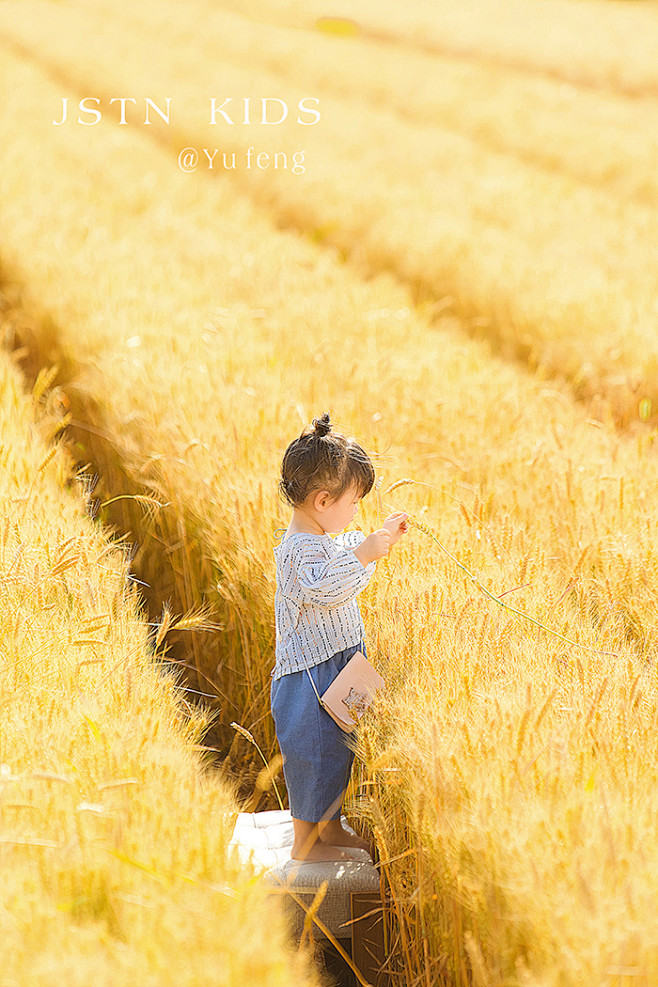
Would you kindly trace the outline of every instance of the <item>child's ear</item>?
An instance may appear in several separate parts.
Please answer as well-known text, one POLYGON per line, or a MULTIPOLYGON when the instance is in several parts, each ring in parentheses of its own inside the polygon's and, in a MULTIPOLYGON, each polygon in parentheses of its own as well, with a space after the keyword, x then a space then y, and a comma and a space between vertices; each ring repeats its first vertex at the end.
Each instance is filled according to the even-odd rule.
POLYGON ((315 495, 313 499, 313 503, 316 510, 323 510, 329 506, 331 502, 331 496, 329 491, 325 490, 319 490, 315 495))

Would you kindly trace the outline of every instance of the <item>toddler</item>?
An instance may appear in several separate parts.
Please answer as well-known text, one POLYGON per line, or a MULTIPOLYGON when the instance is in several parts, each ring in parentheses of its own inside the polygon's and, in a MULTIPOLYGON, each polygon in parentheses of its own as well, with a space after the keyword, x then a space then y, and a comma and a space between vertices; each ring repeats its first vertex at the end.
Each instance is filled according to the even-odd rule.
POLYGON ((365 451, 355 440, 333 432, 327 412, 287 447, 282 462, 279 489, 294 512, 281 542, 274 549, 276 564, 275 619, 276 629, 276 660, 271 683, 271 708, 283 761, 283 770, 294 828, 293 859, 338 860, 350 857, 340 846, 369 847, 366 841, 347 832, 341 824, 342 803, 355 756, 346 735, 318 701, 313 685, 321 695, 358 649, 367 657, 364 639, 364 624, 355 598, 372 577, 376 564, 407 530, 406 514, 399 512, 387 517, 381 528, 366 536, 360 531, 345 532, 332 539, 329 534, 340 532, 354 520, 359 501, 371 490, 375 477, 373 465, 365 451))

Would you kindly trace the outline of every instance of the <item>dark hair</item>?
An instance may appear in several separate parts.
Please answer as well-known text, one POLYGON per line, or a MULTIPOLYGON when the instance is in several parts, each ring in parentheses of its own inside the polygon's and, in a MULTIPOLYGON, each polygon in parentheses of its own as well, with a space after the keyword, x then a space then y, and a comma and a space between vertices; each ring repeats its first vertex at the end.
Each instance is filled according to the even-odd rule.
POLYGON ((371 490, 375 480, 375 472, 369 456, 356 440, 331 431, 330 415, 327 411, 319 418, 313 418, 312 425, 306 428, 287 448, 283 457, 278 488, 291 507, 299 507, 313 491, 327 489, 334 500, 338 499, 354 484, 362 498, 371 490))

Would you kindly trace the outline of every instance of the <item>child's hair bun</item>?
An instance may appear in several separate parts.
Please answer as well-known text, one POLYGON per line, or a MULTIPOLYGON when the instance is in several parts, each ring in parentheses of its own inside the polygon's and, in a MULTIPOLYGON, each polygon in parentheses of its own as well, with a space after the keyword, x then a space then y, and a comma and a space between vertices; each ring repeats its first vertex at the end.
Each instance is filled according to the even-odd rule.
POLYGON ((313 418, 312 423, 314 427, 316 435, 321 437, 327 435, 331 429, 330 416, 328 412, 326 412, 319 418, 313 418))

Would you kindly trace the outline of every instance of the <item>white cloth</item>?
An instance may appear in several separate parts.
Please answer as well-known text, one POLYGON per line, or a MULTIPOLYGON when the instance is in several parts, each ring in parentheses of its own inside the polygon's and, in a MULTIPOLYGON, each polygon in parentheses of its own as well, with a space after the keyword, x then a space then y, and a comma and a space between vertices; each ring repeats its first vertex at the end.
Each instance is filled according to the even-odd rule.
POLYGON ((276 630, 276 663, 270 675, 274 678, 312 666, 351 646, 363 642, 365 629, 355 596, 365 587, 375 569, 376 560, 364 567, 351 549, 357 547, 365 538, 363 531, 348 531, 333 538, 328 534, 320 535, 304 532, 293 532, 274 548, 276 564, 275 618, 276 630))
MULTIPOLYGON (((379 893, 380 887, 379 872, 367 850, 348 846, 341 848, 351 859, 338 861, 309 861, 293 859, 290 855, 295 835, 290 810, 271 810, 257 813, 239 813, 228 848, 229 857, 235 855, 237 865, 259 872, 269 893, 278 897, 289 911, 292 935, 299 940, 304 926, 305 914, 321 885, 327 881, 326 891, 316 915, 334 937, 349 939, 358 926, 351 923, 351 892, 379 893), (286 891, 291 891, 304 902, 301 908, 286 891)), ((321 929, 314 924, 314 936, 319 940, 327 939, 321 929)), ((340 821, 346 831, 356 835, 343 814, 340 821)))

